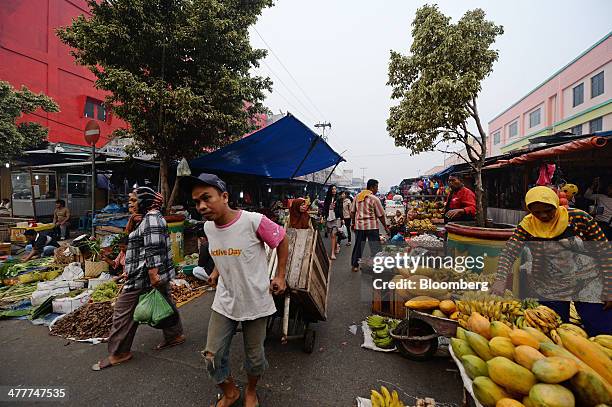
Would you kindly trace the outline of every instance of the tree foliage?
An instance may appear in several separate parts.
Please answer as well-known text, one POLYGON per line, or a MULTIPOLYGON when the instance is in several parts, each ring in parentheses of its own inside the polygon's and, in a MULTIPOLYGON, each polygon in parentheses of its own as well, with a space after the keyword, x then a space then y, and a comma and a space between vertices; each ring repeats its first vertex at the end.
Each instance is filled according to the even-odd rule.
POLYGON ((498 51, 491 48, 497 36, 503 34, 503 28, 486 19, 484 11, 477 9, 466 12, 457 23, 452 23, 450 18, 441 13, 437 6, 426 5, 417 10, 412 29, 413 42, 408 56, 391 50, 388 85, 392 87, 392 98, 400 102, 391 108, 386 128, 397 146, 407 147, 412 154, 436 150, 441 143, 459 143, 466 148, 466 156, 454 151, 478 173, 478 179, 486 154, 486 135, 478 113, 477 100, 482 81, 492 72, 494 62, 498 59, 498 51), (471 131, 474 126, 478 131, 471 131))
POLYGON ((102 2, 87 0, 92 13, 91 19, 80 15, 70 26, 58 30, 57 34, 63 42, 72 47, 77 63, 87 66, 97 77, 96 87, 111 92, 105 101, 114 114, 128 123, 130 128, 117 130, 115 136, 131 136, 134 140, 134 147, 141 152, 154 155, 162 161, 162 172, 169 160, 200 155, 204 149, 217 148, 234 141, 252 128, 249 119, 256 113, 266 111, 262 104, 265 90, 271 89, 270 79, 251 75, 250 71, 266 54, 265 50, 255 49, 250 46, 248 28, 255 23, 263 8, 271 6, 271 0, 106 0, 102 2))
POLYGON ((47 140, 48 129, 40 124, 33 122, 22 122, 18 124, 15 122, 25 114, 34 113, 36 110, 41 109, 46 112, 59 112, 59 107, 52 99, 43 94, 36 94, 30 91, 27 87, 23 86, 20 90, 15 90, 8 82, 0 81, 0 146, 0 163, 10 162, 13 158, 20 156, 26 150, 38 147, 47 140))

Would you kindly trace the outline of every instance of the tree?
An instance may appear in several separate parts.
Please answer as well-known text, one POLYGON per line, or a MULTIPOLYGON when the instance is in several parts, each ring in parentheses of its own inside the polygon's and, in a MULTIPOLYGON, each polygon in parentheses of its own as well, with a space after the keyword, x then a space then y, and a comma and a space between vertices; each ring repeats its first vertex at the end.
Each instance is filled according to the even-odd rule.
POLYGON ((40 124, 33 122, 24 122, 17 124, 16 121, 24 114, 29 114, 34 112, 40 108, 46 112, 59 112, 59 107, 52 99, 43 94, 36 94, 30 91, 27 87, 23 86, 20 91, 14 89, 8 82, 0 81, 0 146, 0 163, 8 163, 14 158, 19 156, 25 151, 32 148, 36 148, 46 141, 48 133, 48 129, 40 124))
POLYGON ((133 150, 152 155, 160 160, 161 190, 166 200, 170 199, 168 177, 170 162, 182 157, 191 158, 234 141, 252 129, 250 118, 257 113, 265 112, 262 102, 265 90, 271 90, 270 79, 251 75, 250 71, 266 54, 266 50, 254 49, 250 46, 248 28, 255 23, 263 8, 271 6, 271 0, 103 0, 87 0, 93 16, 89 19, 82 15, 73 20, 72 24, 57 31, 59 38, 74 49, 72 53, 78 63, 86 66, 97 76, 96 87, 110 92, 105 102, 115 115, 129 123, 129 128, 116 130, 113 136, 134 138, 133 150))
POLYGON ((486 217, 482 172, 487 151, 486 144, 487 136, 483 128, 477 105, 477 99, 483 81, 492 71, 493 64, 498 58, 498 51, 490 48, 497 36, 503 34, 503 27, 486 20, 484 10, 478 9, 468 11, 455 25, 435 6, 426 5, 417 10, 413 24, 411 54, 407 56, 391 51, 388 85, 392 86, 392 99, 399 99, 399 104, 390 108, 390 115, 387 121, 387 128, 396 145, 407 147, 412 154, 437 150, 441 144, 457 143, 465 147, 465 153, 453 152, 470 165, 476 176, 477 221, 480 226, 484 226, 486 217))

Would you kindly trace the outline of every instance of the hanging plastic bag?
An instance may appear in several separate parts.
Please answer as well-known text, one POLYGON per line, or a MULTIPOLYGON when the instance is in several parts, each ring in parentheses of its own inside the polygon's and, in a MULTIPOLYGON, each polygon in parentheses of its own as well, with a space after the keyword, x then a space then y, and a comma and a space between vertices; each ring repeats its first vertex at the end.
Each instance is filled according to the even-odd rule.
POLYGON ((166 299, 156 288, 147 293, 140 295, 139 300, 134 312, 134 321, 135 321, 141 324, 147 324, 155 327, 163 320, 173 315, 174 311, 166 299))
POLYGON ((188 163, 186 159, 184 157, 179 163, 177 167, 177 175, 178 177, 189 176, 191 175, 191 171, 188 163))
POLYGON ((338 237, 342 239, 346 239, 348 236, 348 232, 347 228, 345 224, 343 224, 338 230, 338 237))

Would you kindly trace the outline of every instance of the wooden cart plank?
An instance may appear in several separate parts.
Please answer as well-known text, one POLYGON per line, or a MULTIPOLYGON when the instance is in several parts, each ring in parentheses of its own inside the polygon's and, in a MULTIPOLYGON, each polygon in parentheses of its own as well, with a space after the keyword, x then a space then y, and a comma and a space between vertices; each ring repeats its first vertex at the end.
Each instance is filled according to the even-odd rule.
POLYGON ((317 244, 316 243, 315 239, 315 232, 312 230, 308 230, 308 237, 306 241, 305 250, 307 250, 303 259, 300 277, 299 286, 308 289, 308 284, 310 271, 312 267, 312 257, 314 256, 313 243, 317 244))
POLYGON ((302 270, 302 266, 304 259, 307 255, 306 244, 309 230, 296 230, 297 233, 292 260, 290 267, 292 275, 291 279, 294 283, 294 287, 304 288, 303 283, 304 279, 301 275, 302 270))
POLYGON ((293 258, 296 252, 295 247, 295 243, 297 236, 297 230, 292 228, 287 229, 287 233, 288 247, 289 248, 286 269, 286 278, 288 286, 292 288, 296 287, 297 279, 300 277, 291 272, 292 270, 291 265, 293 261, 293 258))

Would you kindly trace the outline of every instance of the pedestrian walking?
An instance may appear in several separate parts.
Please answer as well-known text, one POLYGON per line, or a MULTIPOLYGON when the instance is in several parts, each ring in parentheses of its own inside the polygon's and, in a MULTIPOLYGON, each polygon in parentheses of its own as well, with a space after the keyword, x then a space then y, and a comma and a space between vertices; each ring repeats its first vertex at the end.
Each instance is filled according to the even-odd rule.
POLYGON ((355 232, 355 241, 353 249, 351 263, 353 272, 359 271, 359 261, 362 257, 365 241, 369 242, 372 257, 381 250, 378 221, 381 222, 386 232, 389 233, 389 228, 387 224, 384 209, 380 201, 376 195, 378 191, 378 180, 371 179, 367 181, 366 189, 360 192, 354 200, 351 206, 351 210, 352 228, 355 232))
POLYGON ((114 307, 112 328, 108 340, 108 356, 91 367, 95 370, 100 370, 124 363, 132 359, 131 347, 139 324, 134 321, 134 312, 139 300, 140 295, 155 289, 159 290, 175 312, 155 327, 163 330, 164 340, 153 350, 160 350, 185 343, 185 338, 178 310, 171 298, 170 281, 176 275, 172 259, 170 237, 166 222, 160 210, 163 203, 163 197, 148 187, 138 187, 130 194, 129 203, 131 214, 143 216, 140 222, 129 235, 125 263, 126 282, 116 300, 114 307))
POLYGON ((328 189, 323 208, 323 215, 326 220, 326 229, 331 241, 331 249, 330 259, 335 260, 340 250, 340 245, 338 244, 337 237, 338 230, 341 226, 343 222, 342 219, 342 204, 338 197, 336 185, 331 185, 328 189))
POLYGON ((348 192, 349 191, 343 191, 342 196, 343 196, 342 205, 342 214, 345 226, 347 230, 347 236, 348 242, 347 240, 346 246, 350 246, 352 241, 351 224, 350 208, 351 208, 352 201, 348 192))
POLYGON ((218 396, 215 405, 231 406, 241 398, 241 392, 231 374, 229 362, 231 342, 239 323, 241 323, 244 343, 245 359, 244 367, 248 378, 248 384, 244 396, 244 407, 254 407, 259 405, 256 390, 258 381, 268 366, 265 356, 264 347, 268 317, 275 313, 276 309, 272 295, 282 295, 286 290, 285 272, 288 255, 288 245, 284 229, 260 213, 231 209, 228 205, 228 194, 225 183, 214 174, 202 174, 198 177, 188 177, 183 182, 183 188, 189 190, 199 212, 208 221, 203 225, 208 240, 210 253, 214 259, 215 269, 209 279, 209 284, 217 287, 209 321, 206 347, 202 352, 209 377, 220 387, 222 394, 218 396), (264 243, 278 250, 278 268, 273 281, 269 280, 267 256, 264 243))

